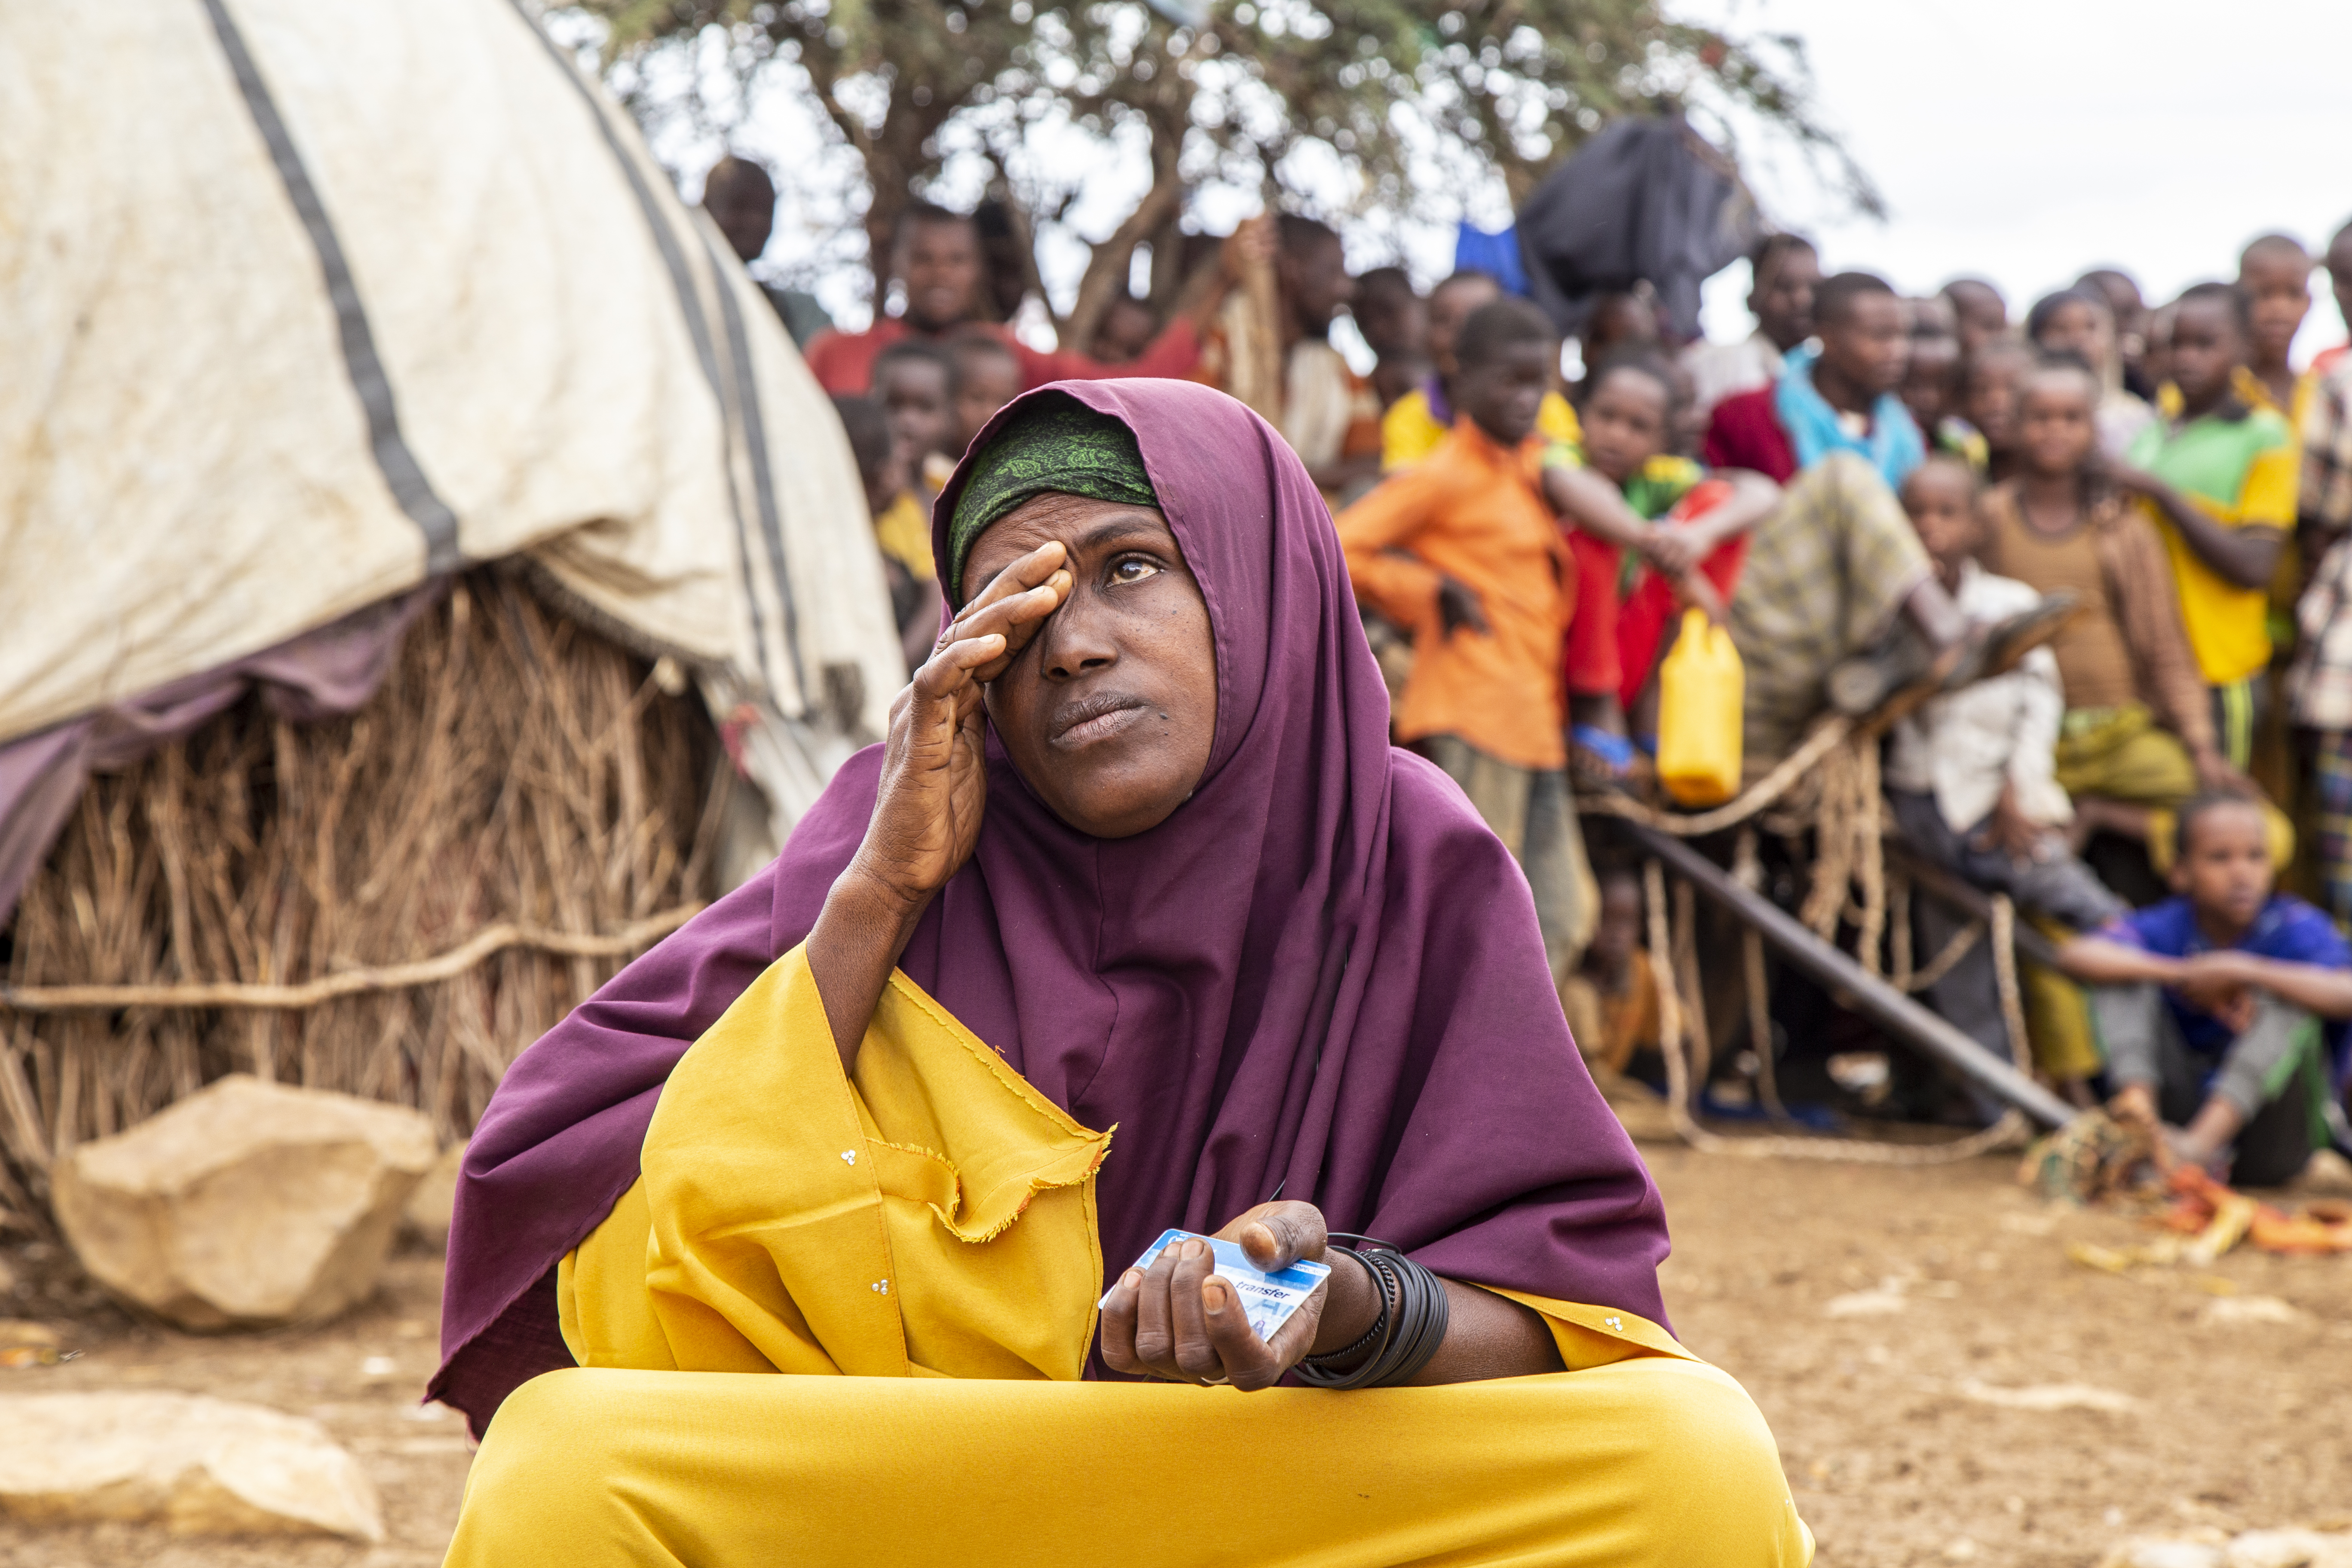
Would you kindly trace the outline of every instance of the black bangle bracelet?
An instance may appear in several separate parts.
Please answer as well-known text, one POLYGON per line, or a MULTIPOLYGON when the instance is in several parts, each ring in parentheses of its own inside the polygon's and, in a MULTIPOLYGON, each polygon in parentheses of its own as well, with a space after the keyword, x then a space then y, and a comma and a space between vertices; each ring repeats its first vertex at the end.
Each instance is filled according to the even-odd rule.
POLYGON ((1346 1350, 1303 1360, 1293 1369, 1301 1381, 1317 1387, 1349 1389, 1404 1384, 1424 1368, 1443 1342, 1448 1326, 1449 1304, 1442 1279, 1392 1247, 1360 1237, 1369 1247, 1351 1250, 1358 1262, 1371 1271, 1381 1290, 1384 1308, 1371 1332, 1346 1350), (1328 1363, 1353 1353, 1368 1342, 1374 1345, 1361 1364, 1344 1372, 1329 1370, 1328 1363))
POLYGON ((1370 1277, 1381 1304, 1370 1326, 1349 1344, 1328 1352, 1312 1353, 1302 1359, 1320 1371, 1336 1363, 1349 1362, 1385 1334, 1391 1314, 1391 1304, 1385 1276, 1358 1255, 1340 1248, 1344 1255, 1352 1257, 1370 1277))

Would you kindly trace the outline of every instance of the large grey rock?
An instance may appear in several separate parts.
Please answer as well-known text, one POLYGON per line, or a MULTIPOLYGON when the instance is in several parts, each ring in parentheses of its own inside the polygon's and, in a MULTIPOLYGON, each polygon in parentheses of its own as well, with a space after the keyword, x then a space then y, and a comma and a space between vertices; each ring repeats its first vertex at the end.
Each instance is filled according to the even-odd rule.
POLYGON ((180 1326, 197 1331, 267 1326, 327 1318, 371 1294, 411 1193, 436 1161, 436 1141, 428 1120, 416 1111, 348 1096, 278 1085, 240 1074, 220 1080, 123 1134, 79 1146, 52 1167, 53 1203, 64 1232, 87 1270, 110 1290, 180 1326))
POLYGON ((354 1458, 313 1421, 252 1405, 177 1394, 89 1393, 0 1397, 0 1513, 32 1523, 121 1521, 160 1523, 179 1533, 326 1533, 377 1544, 385 1537, 376 1494, 354 1458))

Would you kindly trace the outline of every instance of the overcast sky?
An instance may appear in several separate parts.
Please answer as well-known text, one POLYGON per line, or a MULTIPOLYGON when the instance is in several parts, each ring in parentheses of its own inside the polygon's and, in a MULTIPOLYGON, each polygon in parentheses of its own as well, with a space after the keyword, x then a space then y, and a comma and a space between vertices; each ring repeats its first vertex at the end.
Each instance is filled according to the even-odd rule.
MULTIPOLYGON (((1751 182, 1775 219, 1819 237, 1826 267, 1877 269, 1906 292, 1927 292, 1963 270, 1991 278, 2011 297, 2012 314, 2094 264, 2121 264, 2155 300, 2203 278, 2230 276, 2243 241, 2274 228, 2318 247, 2352 215, 2352 0, 1672 0, 1669 14, 1743 33, 1792 31, 1806 39, 1822 111, 1879 186, 1891 211, 1886 223, 1830 214, 1817 186, 1787 161, 1748 166, 1751 182)), ((1709 291, 1706 323, 1713 337, 1745 332, 1745 266, 1717 278, 1709 291)), ((2298 357, 2347 335, 2321 278, 2298 357)))

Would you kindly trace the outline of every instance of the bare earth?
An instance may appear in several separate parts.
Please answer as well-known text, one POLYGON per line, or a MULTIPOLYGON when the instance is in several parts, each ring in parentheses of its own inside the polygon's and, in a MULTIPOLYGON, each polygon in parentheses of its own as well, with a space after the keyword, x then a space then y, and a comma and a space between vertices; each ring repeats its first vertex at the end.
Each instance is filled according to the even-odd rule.
MULTIPOLYGON (((2067 1261, 2065 1238, 2119 1244, 2140 1233, 2115 1215, 2053 1214, 2011 1185, 2005 1159, 1918 1172, 1732 1158, 1645 1147, 1667 1201, 1677 1248, 1664 1273, 1667 1300, 1683 1340, 1739 1377, 1769 1416, 1824 1568, 1962 1563, 2088 1568, 2126 1534, 2346 1521, 2352 1502, 2352 1258, 2291 1259, 2236 1252, 2210 1268, 2115 1279, 2067 1261)), ((24 1281, 0 1314, 43 1318, 86 1352, 66 1366, 0 1373, 0 1393, 103 1388, 170 1389, 247 1400, 316 1417, 360 1458, 383 1494, 390 1542, 375 1549, 323 1540, 198 1541, 123 1525, 35 1531, 0 1522, 0 1567, 417 1568, 438 1562, 455 1517, 469 1449, 455 1414, 415 1405, 435 1356, 438 1264, 419 1255, 399 1257, 372 1305, 324 1329, 262 1337, 201 1339, 141 1327, 64 1286, 37 1260, 3 1253, 24 1281)))

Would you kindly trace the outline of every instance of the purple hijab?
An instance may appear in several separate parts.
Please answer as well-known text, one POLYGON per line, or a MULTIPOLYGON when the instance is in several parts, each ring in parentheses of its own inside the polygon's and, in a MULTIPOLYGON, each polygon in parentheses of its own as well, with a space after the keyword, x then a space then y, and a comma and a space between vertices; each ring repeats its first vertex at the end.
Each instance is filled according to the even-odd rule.
MULTIPOLYGON (((1166 518, 1204 595, 1214 637, 1219 703, 1210 763, 1194 796, 1157 828, 1127 840, 1096 840, 1066 826, 1032 794, 992 737, 987 812, 973 858, 933 900, 900 963, 904 972, 1083 1124, 1119 1130, 1097 1182, 1103 1255, 1112 1278, 1169 1226, 1208 1231, 1275 1194, 1318 1203, 1333 1227, 1391 1240, 1442 1275, 1664 1319, 1655 1270, 1668 1247, 1661 1203, 1643 1164, 1591 1082, 1560 1014, 1525 878, 1450 780, 1389 742, 1387 694, 1363 635, 1330 515, 1297 457, 1266 424, 1223 393, 1180 381, 1123 380, 1055 386, 1133 429, 1166 518)), ((450 1239, 436 1397, 466 1410, 478 1433, 507 1393, 530 1375, 571 1363, 554 1325, 553 1269, 637 1176, 641 1144, 665 1079, 686 1048, 768 964, 803 940, 870 820, 883 753, 877 745, 847 762, 772 867, 629 966, 516 1060, 487 1110, 466 1157, 450 1239)), ((935 550, 971 472, 969 458, 936 506, 935 550)), ((1008 405, 971 448, 977 451, 1045 389, 1008 405)))

